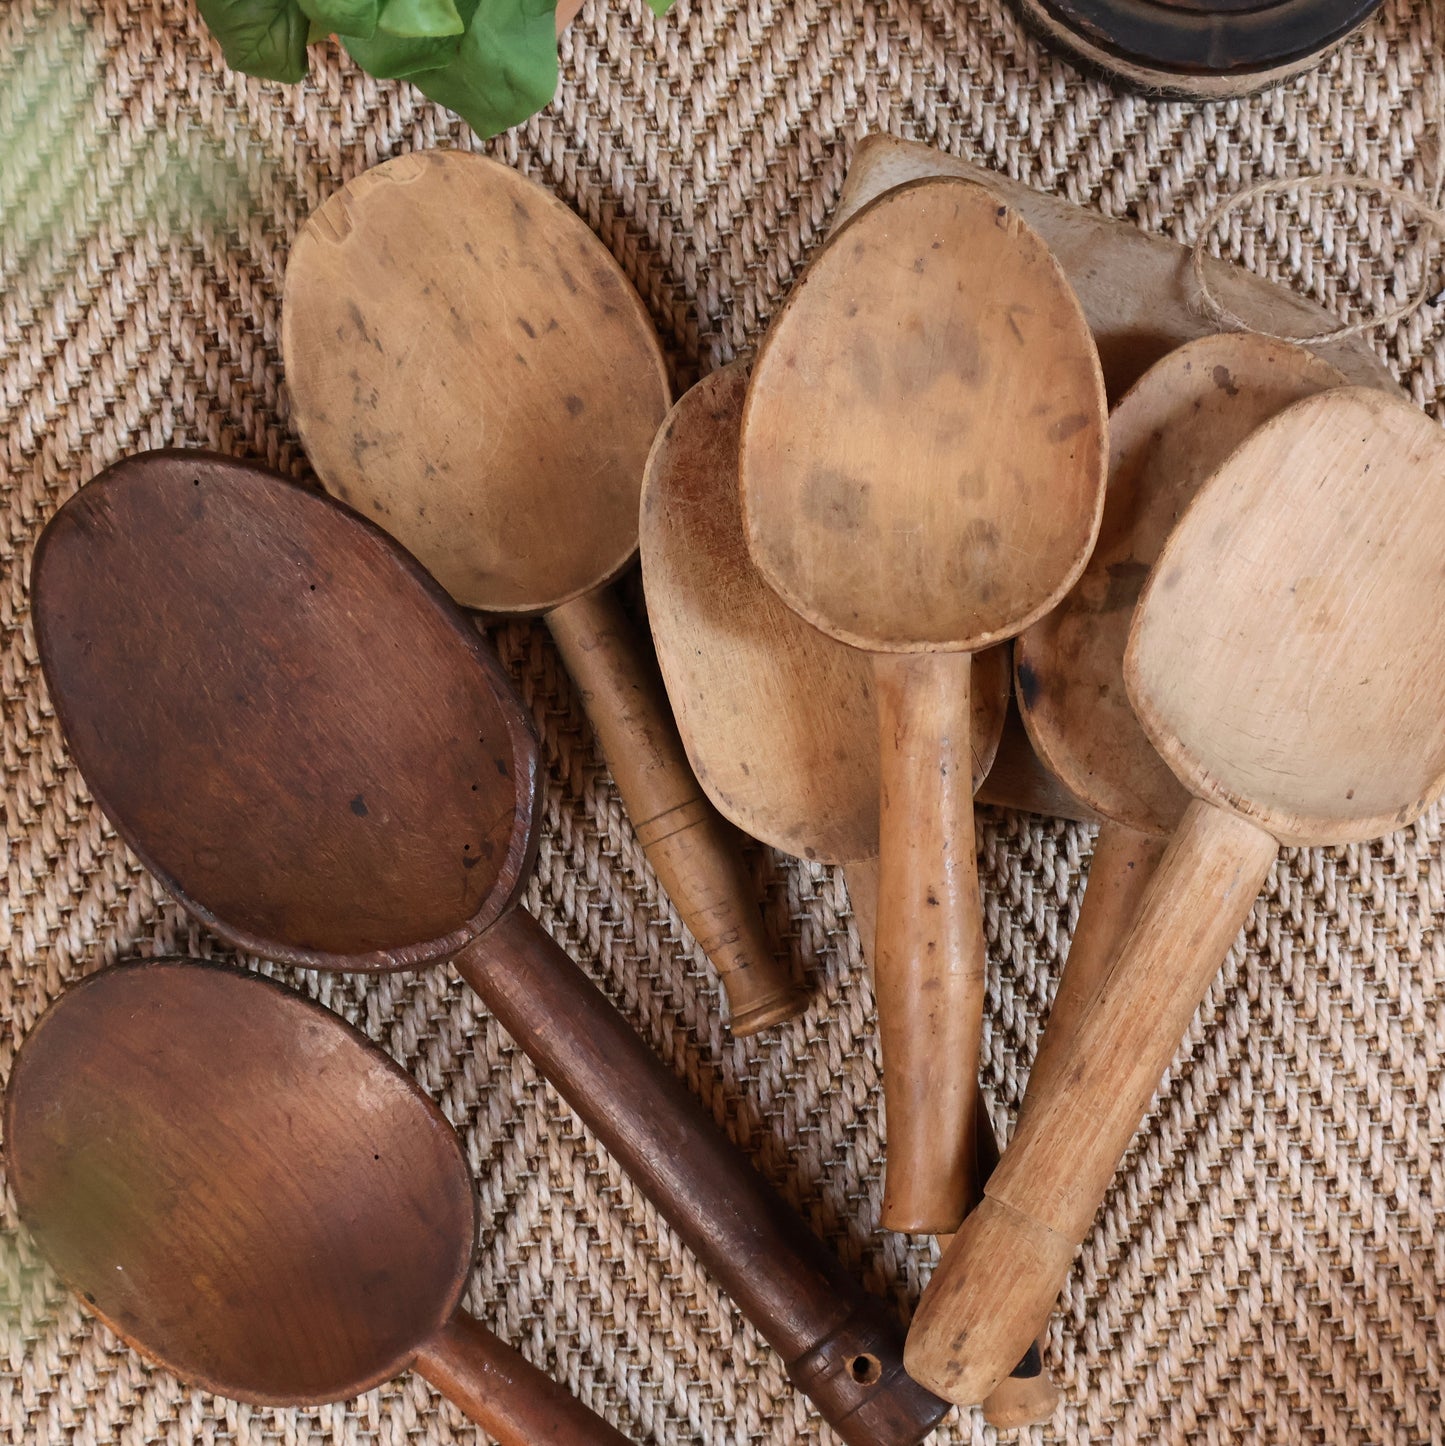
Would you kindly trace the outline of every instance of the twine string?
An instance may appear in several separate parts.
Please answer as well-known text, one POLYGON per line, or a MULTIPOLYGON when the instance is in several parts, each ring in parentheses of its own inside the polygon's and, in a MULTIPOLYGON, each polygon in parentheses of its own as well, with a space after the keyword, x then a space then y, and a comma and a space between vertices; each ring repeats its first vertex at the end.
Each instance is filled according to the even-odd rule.
POLYGON ((1332 342, 1406 321, 1427 304, 1433 304, 1442 296, 1437 270, 1439 244, 1445 237, 1445 104, 1445 55, 1436 43, 1437 19, 1445 0, 1430 0, 1430 40, 1432 55, 1432 126, 1434 149, 1428 190, 1425 194, 1334 167, 1311 175, 1271 178, 1245 187, 1224 197, 1209 213, 1192 247, 1191 262, 1201 303, 1208 315, 1222 328, 1248 332, 1295 344, 1316 345, 1332 342), (1211 284, 1205 263, 1209 241, 1223 221, 1235 210, 1263 196, 1295 193, 1300 195, 1345 190, 1393 204, 1414 221, 1424 248, 1420 283, 1408 299, 1383 312, 1309 334, 1279 334, 1254 325, 1221 300, 1211 284))

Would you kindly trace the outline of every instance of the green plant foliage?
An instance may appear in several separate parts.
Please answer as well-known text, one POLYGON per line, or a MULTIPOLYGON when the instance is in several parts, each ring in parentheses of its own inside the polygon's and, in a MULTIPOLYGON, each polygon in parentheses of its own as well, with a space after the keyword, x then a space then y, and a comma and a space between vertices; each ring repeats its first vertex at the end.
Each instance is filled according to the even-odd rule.
POLYGON ((201 15, 220 42, 225 60, 231 67, 262 78, 293 83, 304 78, 307 72, 306 49, 309 19, 296 0, 197 0, 201 15))
MULTIPOLYGON (((374 77, 411 80, 431 99, 458 113, 483 139, 521 122, 550 102, 558 80, 555 12, 557 0, 197 0, 199 10, 219 41, 229 66, 263 78, 291 82, 302 80, 307 72, 306 45, 334 32, 356 63, 374 77)), ((663 15, 673 0, 646 0, 656 14, 663 15)))

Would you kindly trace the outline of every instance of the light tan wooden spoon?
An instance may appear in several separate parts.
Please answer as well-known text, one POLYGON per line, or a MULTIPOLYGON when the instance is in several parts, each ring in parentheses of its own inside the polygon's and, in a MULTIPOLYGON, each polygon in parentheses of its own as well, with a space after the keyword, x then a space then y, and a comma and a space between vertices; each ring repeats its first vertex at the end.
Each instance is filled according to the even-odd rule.
MULTIPOLYGON (((878 779, 877 717, 866 656, 818 631, 785 606, 755 571, 746 547, 738 495, 738 451, 749 366, 741 361, 707 376, 674 405, 650 452, 642 496, 641 558, 656 651, 691 765, 721 813, 745 831, 788 854, 842 865, 864 954, 872 962, 877 901, 878 779)), ((999 646, 974 657, 971 691, 974 786, 987 772, 998 744, 1008 692, 1007 648, 999 646)), ((1059 1397, 1034 1349, 983 1405, 986 1419, 1002 1429, 1048 1419, 1059 1397)), ((998 1152, 980 1096, 978 1124, 981 1151, 990 1169, 998 1152)))
POLYGON ((796 1013, 805 1003, 774 959, 734 834, 716 817, 690 773, 653 664, 607 584, 627 565, 637 546, 637 501, 647 450, 669 403, 669 385, 658 339, 645 309, 607 248, 561 201, 508 167, 468 153, 437 151, 401 156, 357 177, 314 213, 294 245, 286 275, 282 339, 295 423, 322 483, 408 547, 462 605, 494 614, 543 613, 585 704, 640 842, 680 915, 723 978, 734 1034, 749 1034, 796 1013))
POLYGON ((1104 477, 1105 402, 1097 354, 1077 302, 1048 251, 1008 208, 980 186, 933 178, 892 190, 855 215, 809 266, 761 347, 747 397, 741 458, 741 494, 748 546, 758 571, 796 612, 835 638, 872 653, 882 753, 877 982, 889 1134, 883 1222, 892 1228, 944 1234, 957 1226, 967 1203, 985 960, 976 871, 967 728, 970 655, 1022 630, 1067 592, 1087 559, 1099 521, 1104 477))
POLYGON ((1022 1108, 1028 1112, 1070 1063, 1078 1019, 1112 960, 1191 796, 1151 745, 1127 700, 1123 674, 1125 649, 1135 603, 1161 547, 1200 486, 1259 425, 1301 399, 1347 382, 1340 371, 1303 348, 1254 334, 1233 333, 1201 338, 1176 350, 1154 365, 1121 400, 1110 415, 1110 466, 1100 538, 1081 578, 1061 604, 1015 640, 1016 697, 1031 743, 1048 770, 1104 819, 1095 846, 1086 893, 1022 1108))
POLYGON ((1404 400, 1369 390, 1343 387, 1299 402, 1255 432, 1203 487, 1161 552, 1137 607, 1125 661, 1127 693, 1150 741, 1193 796, 1115 962, 1077 1027, 1072 1066, 1024 1118, 985 1192, 926 1290, 906 1346, 909 1374, 954 1401, 979 1401, 1008 1370, 1049 1309, 1113 1173, 1208 987, 1250 912, 1281 845, 1310 847, 1369 839, 1411 823, 1445 789, 1445 567, 1445 438, 1436 424, 1404 400))

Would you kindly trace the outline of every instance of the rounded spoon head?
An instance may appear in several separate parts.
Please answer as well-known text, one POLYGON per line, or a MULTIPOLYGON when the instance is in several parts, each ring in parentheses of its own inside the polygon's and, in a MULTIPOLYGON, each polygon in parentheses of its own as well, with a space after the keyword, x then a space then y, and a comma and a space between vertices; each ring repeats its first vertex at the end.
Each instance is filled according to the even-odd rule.
POLYGON ((256 975, 182 960, 105 969, 70 990, 41 1018, 19 1052, 5 1098, 7 1160, 20 1216, 66 1284, 137 1350, 183 1378, 229 1397, 280 1406, 349 1399, 400 1373, 457 1309, 470 1270, 477 1224, 471 1180, 459 1141, 438 1108, 393 1061, 332 1013, 256 975))
POLYGON ((1189 342, 1154 365, 1121 400, 1109 416, 1110 460, 1103 519, 1096 548, 1079 580, 1058 607, 1030 627, 1015 642, 1017 697, 1026 729, 1043 763, 1072 791, 1103 816, 1138 832, 1164 835, 1174 831, 1190 795, 1148 741, 1129 704, 1123 682, 1123 662, 1134 605, 1159 551, 1199 487, 1258 426, 1298 400, 1346 383, 1340 371, 1301 347, 1251 334, 1227 333, 1189 342))
POLYGON ((37 644, 50 692, 73 755, 96 799, 134 851, 194 913, 245 949, 293 962, 350 969, 411 967, 453 953, 510 908, 524 883, 535 846, 537 746, 524 710, 476 630, 407 553, 350 510, 258 467, 195 452, 139 456, 112 467, 71 499, 49 524, 36 551, 32 587, 37 644))
MULTIPOLYGON (((654 642, 690 763, 718 810, 748 834, 789 854, 836 864, 875 858, 879 843, 878 721, 869 657, 812 627, 784 604, 756 571, 747 550, 738 496, 738 450, 749 367, 741 361, 711 374, 678 400, 660 431, 648 460, 641 518, 642 564, 654 642)), ((1005 650, 988 650, 973 661, 971 696, 975 787, 993 763, 1007 705, 1008 675, 1005 650)))
POLYGON ((1445 446, 1438 424, 1403 399, 1367 389, 1342 388, 1298 402, 1251 435, 1201 489, 1161 552, 1137 607, 1124 664, 1127 692, 1148 738, 1194 794, 1249 819, 1287 845, 1311 846, 1369 839, 1409 824, 1445 787, 1445 653, 1438 620, 1445 614, 1445 509, 1440 506, 1445 446))
POLYGON ((978 185, 935 177, 892 189, 845 223, 803 275, 760 348, 746 402, 741 460, 742 504, 750 554, 766 581, 805 619, 843 641, 873 651, 977 650, 1012 635, 1051 607, 1084 567, 1098 525, 1104 472, 1105 397, 1097 354, 1082 312, 1057 262, 1013 210, 978 185))
POLYGON ((398 157, 355 178, 313 214, 292 248, 285 279, 282 342, 294 418, 310 459, 325 486, 405 543, 460 604, 496 613, 543 612, 602 584, 622 570, 636 549, 638 501, 644 458, 670 399, 665 365, 652 321, 619 265, 589 227, 556 197, 505 165, 462 151, 431 151, 398 157))

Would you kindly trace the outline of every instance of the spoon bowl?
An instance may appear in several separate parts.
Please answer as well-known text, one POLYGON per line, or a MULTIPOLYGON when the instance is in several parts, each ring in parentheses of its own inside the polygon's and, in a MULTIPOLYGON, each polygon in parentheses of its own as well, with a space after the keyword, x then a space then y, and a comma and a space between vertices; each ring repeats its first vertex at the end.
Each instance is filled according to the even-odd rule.
POLYGON ((5 1101, 7 1160, 20 1216, 65 1282, 136 1350, 187 1380, 230 1398, 277 1406, 312 1405, 354 1397, 414 1366, 507 1446, 529 1446, 539 1438, 575 1446, 624 1446, 620 1435, 458 1308, 471 1266, 478 1221, 475 1196, 460 1142, 434 1102, 385 1053, 332 1013, 258 975, 188 961, 170 960, 105 969, 69 991, 47 1011, 19 1050, 5 1101))

